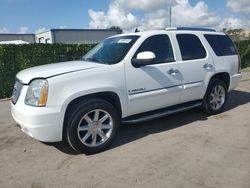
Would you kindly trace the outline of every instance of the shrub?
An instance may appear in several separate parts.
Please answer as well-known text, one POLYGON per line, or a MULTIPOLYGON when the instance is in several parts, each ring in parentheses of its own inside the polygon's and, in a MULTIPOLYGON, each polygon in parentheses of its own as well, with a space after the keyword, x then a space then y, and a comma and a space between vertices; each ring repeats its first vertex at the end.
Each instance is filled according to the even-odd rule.
POLYGON ((237 48, 240 54, 241 58, 241 68, 245 68, 250 66, 250 40, 246 40, 242 41, 239 41, 235 42, 237 48))
POLYGON ((0 98, 10 97, 15 79, 16 74, 20 71, 27 68, 40 65, 58 62, 64 61, 68 61, 80 59, 86 52, 93 48, 94 44, 81 44, 83 45, 65 44, 25 44, 23 45, 0 45, 0 98))
MULTIPOLYGON (((0 98, 10 97, 15 80, 15 77, 18 72, 26 68, 46 64, 58 62, 75 60, 79 59, 87 52, 94 47, 94 44, 80 44, 82 45, 68 44, 27 44, 23 45, 0 45, 0 98)), ((241 56, 242 64, 242 68, 250 66, 250 41, 249 40, 245 41, 241 41, 235 42, 241 56)))

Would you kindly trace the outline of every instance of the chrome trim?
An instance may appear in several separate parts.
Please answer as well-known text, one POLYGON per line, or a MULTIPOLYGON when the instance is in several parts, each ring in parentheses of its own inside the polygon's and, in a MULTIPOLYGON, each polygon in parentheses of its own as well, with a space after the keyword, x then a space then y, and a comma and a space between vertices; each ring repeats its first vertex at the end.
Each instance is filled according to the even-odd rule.
POLYGON ((184 84, 184 90, 187 89, 195 88, 200 87, 205 85, 203 81, 197 81, 199 82, 195 82, 184 84))
POLYGON ((210 105, 213 110, 218 110, 222 107, 225 102, 226 94, 225 94, 226 92, 223 86, 219 85, 218 85, 214 87, 210 95, 209 101, 210 105))
POLYGON ((157 91, 167 89, 169 89, 182 86, 182 84, 178 84, 180 85, 175 85, 167 87, 158 88, 156 89, 149 90, 138 92, 131 93, 129 94, 130 96, 133 95, 145 93, 157 91))
POLYGON ((78 137, 81 142, 85 145, 89 147, 96 147, 101 145, 105 143, 111 136, 113 129, 113 120, 111 116, 108 112, 101 109, 96 109, 87 113, 83 116, 79 122, 77 130, 78 137))

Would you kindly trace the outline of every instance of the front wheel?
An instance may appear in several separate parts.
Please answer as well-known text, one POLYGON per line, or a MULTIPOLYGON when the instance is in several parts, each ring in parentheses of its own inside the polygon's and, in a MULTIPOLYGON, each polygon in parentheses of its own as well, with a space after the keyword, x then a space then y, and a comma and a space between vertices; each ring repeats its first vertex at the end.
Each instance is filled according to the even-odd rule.
POLYGON ((81 153, 91 154, 99 152, 105 149, 109 146, 112 141, 119 126, 119 117, 117 111, 114 106, 106 101, 99 99, 88 99, 90 100, 83 101, 76 105, 70 113, 67 124, 66 135, 66 139, 72 148, 77 151, 81 153))
POLYGON ((203 111, 204 111, 208 114, 217 114, 222 112, 226 102, 228 93, 227 91, 227 87, 224 81, 218 79, 214 79, 210 81, 207 91, 203 99, 202 105, 203 111))

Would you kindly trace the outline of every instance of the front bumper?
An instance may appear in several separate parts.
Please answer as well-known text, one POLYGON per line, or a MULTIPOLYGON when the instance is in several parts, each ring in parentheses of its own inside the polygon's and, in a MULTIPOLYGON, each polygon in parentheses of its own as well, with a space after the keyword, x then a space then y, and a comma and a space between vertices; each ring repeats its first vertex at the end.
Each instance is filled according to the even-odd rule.
POLYGON ((239 83, 242 78, 242 75, 240 74, 236 74, 232 76, 231 75, 230 82, 229 91, 233 90, 239 83))
POLYGON ((11 101, 11 113, 14 119, 20 126, 23 132, 24 132, 30 136, 40 141, 47 142, 55 142, 60 141, 62 140, 63 120, 61 117, 60 109, 59 109, 55 107, 35 107, 24 104, 24 97, 25 97, 24 93, 26 93, 25 88, 23 88, 23 90, 16 104, 14 105, 11 101))

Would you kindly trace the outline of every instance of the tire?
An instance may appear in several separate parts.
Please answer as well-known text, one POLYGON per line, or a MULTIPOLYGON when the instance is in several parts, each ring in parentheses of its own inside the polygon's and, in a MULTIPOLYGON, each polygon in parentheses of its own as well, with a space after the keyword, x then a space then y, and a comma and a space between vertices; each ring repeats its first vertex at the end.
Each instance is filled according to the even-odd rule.
POLYGON ((206 113, 210 115, 218 114, 222 112, 226 103, 228 94, 227 87, 224 81, 217 79, 212 79, 209 84, 205 95, 202 102, 202 110, 206 113))
POLYGON ((65 136, 66 140, 73 149, 79 153, 92 154, 100 152, 106 149, 112 142, 119 127, 120 121, 119 115, 116 109, 113 105, 106 101, 101 99, 87 99, 79 103, 74 106, 67 115, 67 119, 65 136))

